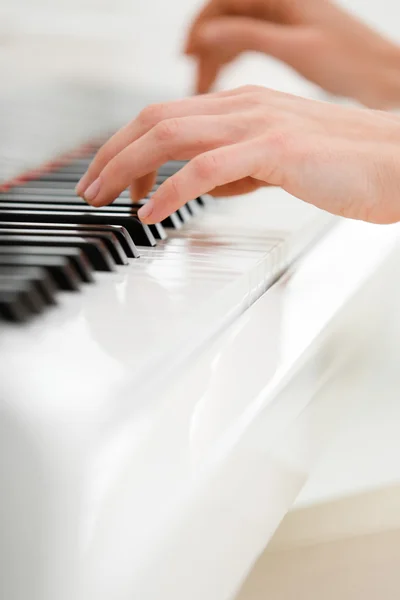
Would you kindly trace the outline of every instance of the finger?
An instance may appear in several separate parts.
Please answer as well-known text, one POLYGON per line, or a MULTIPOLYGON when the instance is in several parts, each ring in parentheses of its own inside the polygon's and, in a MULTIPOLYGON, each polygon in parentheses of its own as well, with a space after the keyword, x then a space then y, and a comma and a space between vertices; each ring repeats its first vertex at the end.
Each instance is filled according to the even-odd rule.
POLYGON ((205 21, 212 18, 222 15, 223 13, 220 2, 214 0, 209 1, 198 15, 191 26, 188 33, 187 38, 184 49, 185 54, 189 55, 195 52, 196 46, 196 33, 200 25, 205 21))
POLYGON ((226 197, 247 194, 260 188, 263 184, 262 182, 258 181, 251 177, 247 177, 237 181, 220 186, 215 188, 209 192, 212 196, 217 197, 226 197))
POLYGON ((133 202, 137 202, 143 199, 149 194, 155 183, 156 177, 156 172, 152 172, 144 176, 134 180, 131 185, 131 197, 133 202))
POLYGON ((163 120, 167 119, 192 115, 211 114, 222 114, 226 112, 227 108, 224 102, 227 98, 236 96, 240 94, 240 90, 220 92, 199 97, 193 97, 162 104, 150 105, 141 112, 138 117, 122 128, 115 134, 100 148, 88 169, 76 187, 76 194, 83 196, 88 187, 97 179, 100 173, 110 161, 126 147, 163 120))
POLYGON ((265 160, 265 147, 257 140, 250 142, 235 144, 204 153, 193 159, 178 172, 162 184, 145 206, 140 209, 139 216, 143 222, 151 224, 161 221, 190 200, 215 189, 238 180, 246 178, 256 171, 261 161, 265 160))
POLYGON ((304 45, 310 37, 311 29, 303 27, 298 27, 276 24, 245 17, 221 17, 211 22, 204 24, 198 32, 198 51, 211 53, 213 50, 218 53, 218 48, 224 47, 224 51, 233 54, 239 54, 246 51, 255 51, 265 53, 285 62, 290 62, 298 51, 300 46, 304 45))
MULTIPOLYGON (((205 151, 224 145, 232 143, 251 131, 251 121, 249 116, 249 126, 246 125, 247 114, 235 118, 231 115, 225 116, 201 116, 167 120, 160 123, 150 131, 127 147, 108 163, 99 176, 86 191, 84 197, 87 202, 95 206, 101 206, 111 203, 134 180, 145 176, 155 171, 164 163, 172 159, 187 160, 205 151)), ((256 129, 258 123, 254 123, 252 128, 256 129)))
POLYGON ((199 56, 197 62, 196 85, 196 94, 204 94, 210 91, 213 86, 222 67, 222 64, 210 52, 199 56))

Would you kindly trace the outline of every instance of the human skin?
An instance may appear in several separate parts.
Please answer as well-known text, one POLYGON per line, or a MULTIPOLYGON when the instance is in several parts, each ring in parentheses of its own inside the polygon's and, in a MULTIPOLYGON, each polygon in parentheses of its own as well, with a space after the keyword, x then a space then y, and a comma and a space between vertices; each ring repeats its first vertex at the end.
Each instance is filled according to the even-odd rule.
POLYGON ((159 222, 191 199, 205 193, 225 196, 245 193, 265 185, 279 186, 298 198, 336 215, 378 223, 388 223, 400 221, 400 117, 383 111, 348 107, 307 99, 256 86, 248 86, 234 90, 193 97, 148 107, 103 145, 77 187, 77 193, 93 206, 103 206, 112 202, 122 191, 131 186, 134 198, 143 198, 152 187, 156 170, 165 162, 172 159, 189 161, 184 167, 161 185, 139 212, 139 216, 144 223, 159 222))
POLYGON ((400 52, 399 47, 329 0, 210 0, 195 18, 187 35, 185 52, 196 60, 196 92, 201 93, 209 92, 224 66, 232 62, 243 52, 254 51, 269 55, 285 63, 306 78, 330 93, 354 99, 371 108, 389 109, 400 106, 400 52))

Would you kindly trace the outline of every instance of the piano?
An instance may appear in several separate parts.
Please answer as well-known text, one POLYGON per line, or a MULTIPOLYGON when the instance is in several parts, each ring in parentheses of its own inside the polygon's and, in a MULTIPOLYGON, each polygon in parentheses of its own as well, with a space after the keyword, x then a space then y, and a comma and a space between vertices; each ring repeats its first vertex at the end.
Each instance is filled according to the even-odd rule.
MULTIPOLYGON (((399 297, 394 271, 399 257, 399 226, 381 227, 337 219, 276 189, 264 189, 246 197, 216 200, 208 196, 195 198, 160 226, 141 226, 126 191, 113 205, 96 211, 74 196, 73 189, 103 136, 157 96, 145 86, 72 78, 71 72, 82 65, 74 60, 57 78, 56 68, 39 70, 37 77, 22 78, 2 95, 0 162, 0 597, 12 600, 160 600, 231 600, 295 500, 349 410, 343 399, 322 392, 346 371, 357 369, 366 348, 388 324, 399 297)), ((22 20, 15 21, 22 29, 2 51, 3 64, 16 71, 21 68, 20 46, 27 40, 22 20)), ((158 183, 182 166, 174 161, 159 169, 158 183)), ((38 43, 44 39, 42 32, 29 33, 38 43)), ((67 37, 66 46, 72 51, 75 39, 67 37)), ((87 64, 99 68, 98 56, 87 64)), ((57 42, 45 39, 46 49, 57 42)))

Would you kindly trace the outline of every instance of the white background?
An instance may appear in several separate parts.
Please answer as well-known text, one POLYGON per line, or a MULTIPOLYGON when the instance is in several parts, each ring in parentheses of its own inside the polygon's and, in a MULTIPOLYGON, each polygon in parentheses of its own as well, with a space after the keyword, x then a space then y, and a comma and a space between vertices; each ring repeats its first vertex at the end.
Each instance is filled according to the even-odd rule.
MULTIPOLYGON (((12 79, 18 76, 17 69, 27 77, 51 64, 53 69, 56 57, 59 70, 65 69, 88 78, 101 75, 106 78, 117 78, 133 84, 141 84, 185 92, 190 89, 190 64, 180 53, 188 22, 204 0, 16 0, 12 2, 0 0, 0 74, 12 79), (25 50, 12 73, 3 58, 10 55, 11 48, 15 54, 18 47, 25 50)), ((397 15, 400 11, 397 0, 342 0, 342 4, 349 7, 383 32, 396 39, 400 39, 397 15)), ((286 88, 285 77, 278 74, 271 61, 263 57, 244 58, 234 72, 230 71, 223 81, 224 86, 252 82, 286 88)))

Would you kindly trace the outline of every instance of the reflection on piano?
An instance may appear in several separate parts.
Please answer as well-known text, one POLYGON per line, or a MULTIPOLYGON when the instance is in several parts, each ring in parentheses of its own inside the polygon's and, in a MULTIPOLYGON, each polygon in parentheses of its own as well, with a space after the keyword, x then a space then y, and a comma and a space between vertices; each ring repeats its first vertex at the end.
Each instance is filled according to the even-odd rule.
MULTIPOLYGON (((393 300, 390 274, 396 254, 397 228, 335 222, 333 218, 276 190, 261 190, 245 198, 216 201, 206 196, 194 199, 159 226, 143 226, 136 218, 137 209, 125 191, 112 206, 96 209, 87 206, 72 191, 91 157, 83 157, 6 190, 0 195, 0 377, 1 419, 0 452, 1 596, 7 598, 41 600, 88 599, 230 598, 298 494, 311 468, 346 411, 340 400, 311 402, 319 389, 344 368, 381 324, 382 306, 393 300)), ((176 162, 165 165, 158 174, 157 185, 182 165, 176 162)))
MULTIPOLYGON (((391 274, 397 259, 398 226, 384 228, 358 223, 342 222, 275 189, 263 189, 246 197, 225 200, 197 197, 159 226, 142 226, 126 191, 112 206, 94 210, 76 197, 73 190, 91 155, 74 152, 69 161, 44 171, 41 165, 127 119, 143 101, 126 94, 122 104, 115 101, 120 92, 87 84, 82 95, 76 82, 70 79, 40 112, 41 120, 26 118, 31 134, 27 136, 17 117, 1 121, 0 177, 14 182, 0 194, 0 597, 9 600, 205 600, 229 600, 289 509, 347 409, 343 399, 316 394, 341 372, 355 364, 368 340, 381 326, 399 296, 391 274), (22 176, 25 170, 37 169, 28 180, 22 176), (42 127, 47 112, 49 127, 42 127)), ((17 112, 37 98, 23 87, 8 94, 17 112)), ((161 168, 156 185, 181 165, 175 162, 161 168)))

